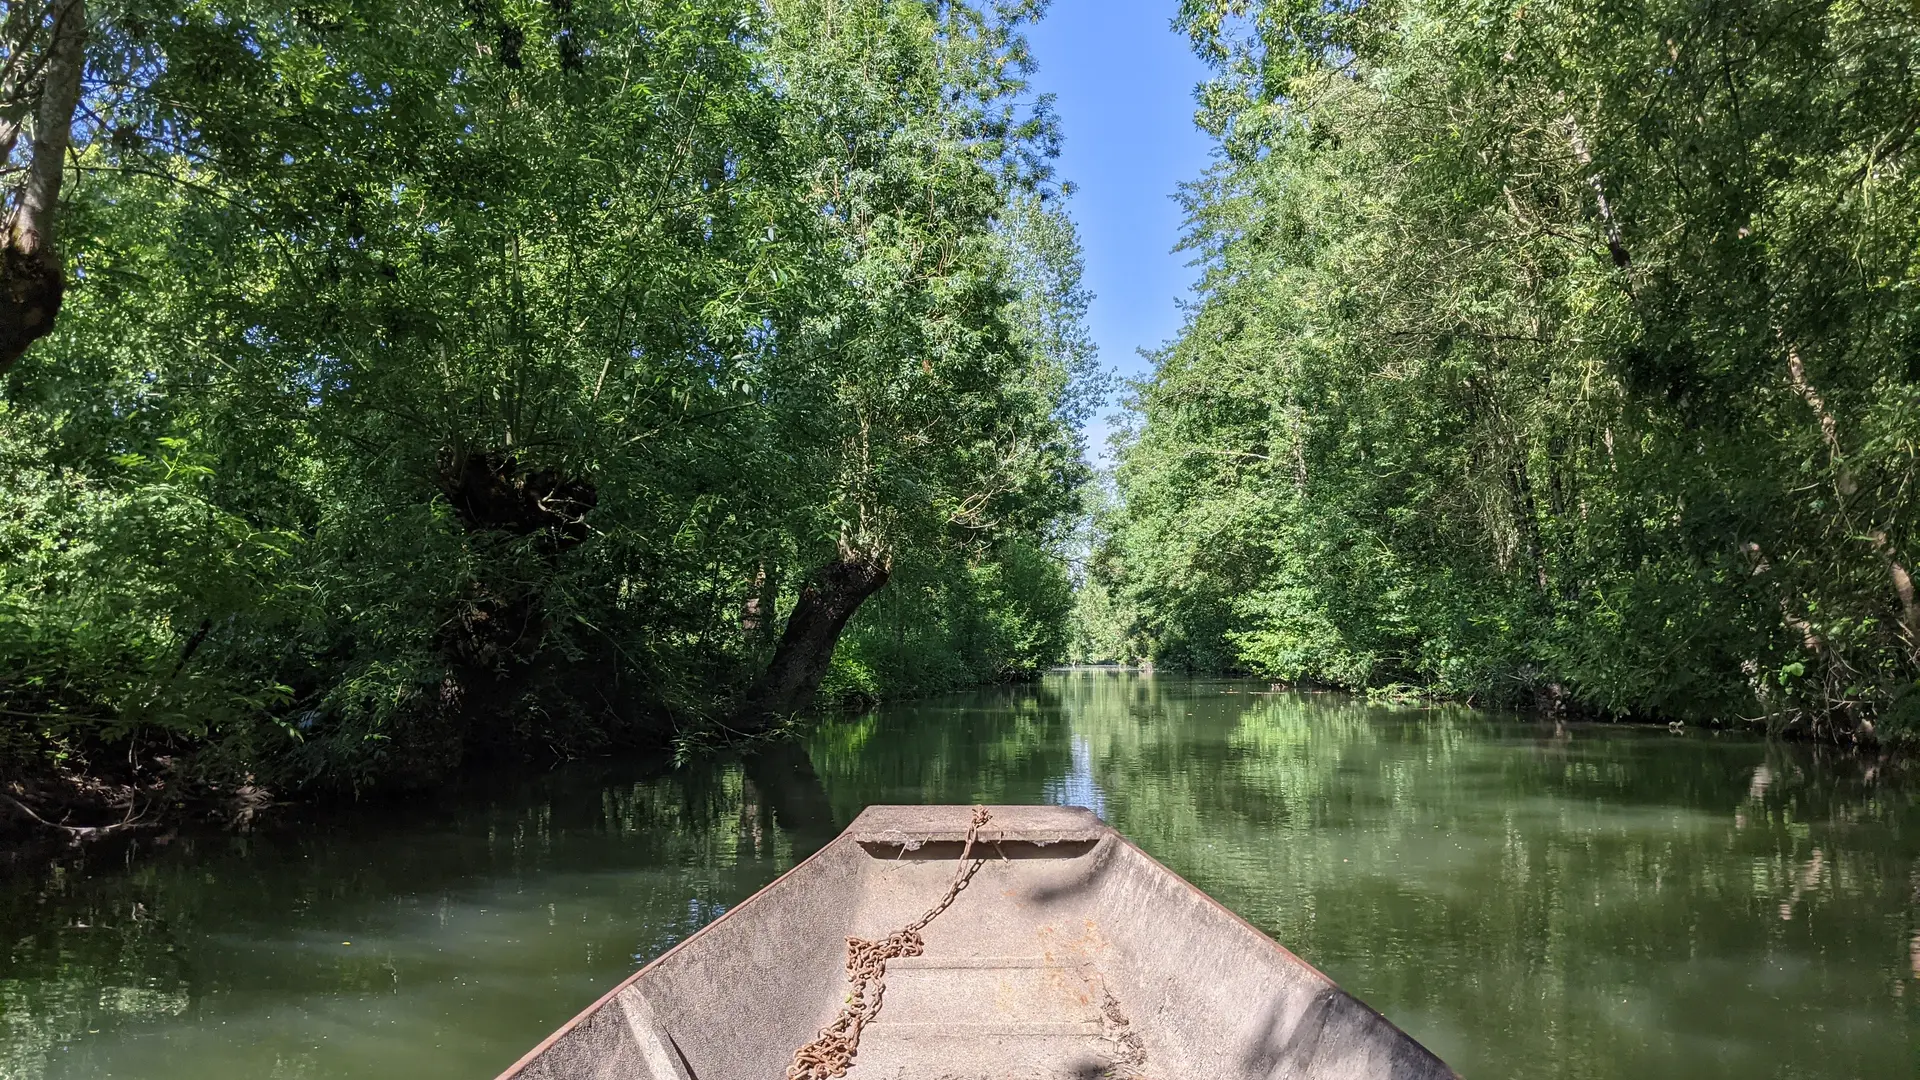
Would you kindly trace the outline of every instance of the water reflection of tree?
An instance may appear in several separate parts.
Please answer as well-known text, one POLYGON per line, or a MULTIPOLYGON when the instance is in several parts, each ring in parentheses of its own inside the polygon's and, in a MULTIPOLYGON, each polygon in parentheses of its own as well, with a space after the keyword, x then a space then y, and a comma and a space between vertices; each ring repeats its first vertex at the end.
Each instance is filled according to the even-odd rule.
POLYGON ((878 803, 1041 803, 1046 782, 1071 767, 1068 721, 1061 697, 1052 684, 1016 686, 909 703, 821 727, 808 742, 812 762, 822 778, 839 821, 848 821, 867 805, 878 803))
POLYGON ((1822 749, 1638 729, 1528 723, 1455 709, 1389 710, 1330 696, 1260 692, 1249 685, 1084 680, 1068 696, 1073 736, 1088 740, 1111 820, 1152 852, 1439 1046, 1469 1075, 1583 1075, 1580 1060, 1605 1060, 1604 1075, 1678 1075, 1726 1067, 1716 1055, 1777 1043, 1785 996, 1811 1029, 1757 1069, 1873 1076, 1905 1053, 1898 1039, 1846 1040, 1811 1028, 1849 1029, 1863 1008, 1898 1024, 1888 1000, 1911 978, 1915 863, 1916 788, 1887 774, 1887 765, 1822 749), (1788 991, 1763 981, 1787 970, 1802 982, 1788 991))
MULTIPOLYGON (((933 700, 835 721, 746 763, 718 761, 661 776, 609 763, 505 780, 441 805, 370 811, 326 826, 254 837, 180 836, 160 850, 94 847, 0 879, 0 1074, 29 1076, 89 1030, 165 1024, 215 991, 274 1002, 391 991, 396 974, 384 956, 288 945, 350 916, 398 926, 437 904, 501 882, 537 890, 574 874, 616 879, 629 891, 600 966, 580 973, 582 999, 522 1018, 527 1044, 631 965, 665 948, 764 883, 873 802, 1039 801, 1061 793, 1078 745, 1110 820, 1154 854, 1403 1023, 1470 1075, 1905 1075, 1916 1017, 1920 1015, 1920 796, 1907 767, 1817 748, 1635 729, 1530 723, 1456 709, 1385 709, 1334 696, 1266 692, 1259 684, 1096 674, 933 700)), ((326 1072, 317 1058, 292 1071, 326 1072)))
MULTIPOLYGON (((691 933, 831 835, 833 822, 805 816, 825 805, 819 786, 789 761, 745 767, 738 761, 716 761, 665 774, 615 763, 590 764, 530 778, 504 777, 438 805, 411 804, 398 816, 384 806, 338 815, 332 823, 251 836, 187 835, 72 851, 37 866, 15 867, 0 883, 0 924, 9 931, 0 952, 0 1077, 38 1077, 57 1059, 67 1071, 90 1035, 168 1022, 214 993, 274 1004, 394 991, 401 976, 391 956, 369 949, 313 947, 335 925, 367 922, 404 936, 406 923, 504 882, 573 874, 630 876, 641 915, 604 950, 608 967, 593 986, 691 933)), ((531 1017, 523 1041, 530 1043, 584 999, 548 1019, 531 1017)), ((327 1071, 293 1063, 293 1076, 327 1071)))

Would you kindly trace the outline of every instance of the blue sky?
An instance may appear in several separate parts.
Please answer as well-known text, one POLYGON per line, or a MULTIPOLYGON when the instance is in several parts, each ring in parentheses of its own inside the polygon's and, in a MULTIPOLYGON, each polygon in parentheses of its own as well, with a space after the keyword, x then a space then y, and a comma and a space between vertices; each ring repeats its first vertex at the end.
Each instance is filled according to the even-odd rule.
MULTIPOLYGON (((1177 0, 1054 0, 1046 19, 1027 33, 1039 68, 1033 79, 1037 91, 1053 94, 1066 140, 1057 173, 1079 187, 1069 205, 1085 249, 1088 287, 1096 294, 1089 320, 1105 366, 1133 378, 1149 370, 1137 350, 1156 347, 1175 335, 1182 319, 1177 303, 1195 278, 1185 255, 1171 252, 1180 237, 1182 216, 1172 197, 1180 183, 1197 178, 1209 163, 1210 140, 1193 125, 1194 87, 1207 73, 1183 36, 1169 29, 1177 0)), ((1092 450, 1100 452, 1117 398, 1088 433, 1092 450)))

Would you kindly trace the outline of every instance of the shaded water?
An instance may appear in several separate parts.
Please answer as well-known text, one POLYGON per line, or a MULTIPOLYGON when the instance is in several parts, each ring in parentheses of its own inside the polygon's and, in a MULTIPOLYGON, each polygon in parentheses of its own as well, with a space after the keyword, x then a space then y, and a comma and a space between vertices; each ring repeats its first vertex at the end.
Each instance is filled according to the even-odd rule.
POLYGON ((1065 802, 1091 806, 1156 856, 1373 1004, 1471 1078, 1914 1077, 1920 1064, 1920 789, 1858 760, 1733 737, 1515 722, 1465 710, 1386 710, 1328 697, 1264 693, 1259 685, 1099 672, 1054 675, 1038 687, 958 695, 827 724, 801 746, 650 778, 605 765, 571 768, 441 806, 248 837, 176 838, 154 849, 96 849, 0 882, 0 1078, 132 1077, 148 1080, 304 1077, 486 1078, 636 967, 741 900, 875 802, 1065 802))

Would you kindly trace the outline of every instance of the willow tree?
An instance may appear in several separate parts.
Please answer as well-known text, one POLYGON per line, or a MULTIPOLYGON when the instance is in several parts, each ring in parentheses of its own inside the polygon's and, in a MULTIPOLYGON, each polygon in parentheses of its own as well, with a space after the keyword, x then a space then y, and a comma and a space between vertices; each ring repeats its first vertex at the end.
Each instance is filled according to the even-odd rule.
MULTIPOLYGON (((797 603, 781 665, 821 662, 833 635, 808 637, 807 573, 842 565, 870 574, 925 557, 973 557, 997 539, 1042 544, 1078 482, 1062 407, 1072 381, 1028 325, 1078 317, 1071 307, 1034 306, 1004 225, 1019 194, 1039 186, 1050 134, 1044 120, 1008 119, 1023 53, 1007 24, 965 8, 875 1, 829 9, 736 1, 511 5, 428 0, 172 6, 91 4, 82 94, 58 212, 70 278, 58 323, 8 371, 0 407, 0 477, 12 512, 0 521, 0 751, 288 786, 428 783, 481 753, 577 753, 668 738, 729 710, 769 659, 766 644, 740 626, 749 600, 763 629, 797 603)), ((784 712, 811 690, 806 678, 775 697, 747 696, 784 712)))
POLYGON ((64 295, 67 275, 57 247, 59 200, 84 67, 84 50, 88 26, 84 0, 28 0, 9 4, 0 26, 0 170, 8 173, 0 231, 0 373, 17 360, 30 344, 53 329, 64 295))
MULTIPOLYGON (((780 404, 783 431, 800 434, 818 494, 810 566, 768 667, 743 696, 735 718, 749 727, 794 712, 811 700, 849 618, 888 581, 897 558, 922 558, 939 545, 1059 516, 1064 506, 1039 489, 1071 489, 1072 433, 1055 406, 1082 372, 1050 383, 1035 373, 1061 371, 1063 360, 1020 332, 1013 253, 996 224, 1019 213, 1019 199, 1043 191, 1056 135, 1046 110, 1025 111, 1019 101, 1029 61, 1017 29, 1043 5, 892 2, 851 5, 804 1, 774 5, 773 71, 793 109, 789 133, 806 183, 804 200, 818 211, 818 255, 836 284, 780 328, 777 351, 787 389, 780 404)), ((1076 312, 1054 306, 1048 317, 1078 318, 1076 312)))

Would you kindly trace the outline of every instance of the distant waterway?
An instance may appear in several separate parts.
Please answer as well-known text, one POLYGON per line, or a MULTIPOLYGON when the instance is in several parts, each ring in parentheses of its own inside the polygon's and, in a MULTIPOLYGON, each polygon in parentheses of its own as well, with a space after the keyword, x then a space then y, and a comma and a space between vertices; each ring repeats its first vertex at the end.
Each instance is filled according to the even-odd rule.
POLYGON ((1920 789, 1881 763, 1733 735, 1544 723, 1467 710, 1388 708, 1242 682, 1090 671, 1057 674, 1034 686, 955 695, 831 721, 806 740, 761 756, 663 772, 584 762, 445 800, 238 835, 154 836, 13 868, 0 883, 0 1078, 487 1080, 626 974, 742 900, 875 803, 1070 803, 1091 807, 1157 857, 1368 1001, 1472 1079, 1911 1078, 1920 1060, 1920 789))

